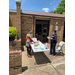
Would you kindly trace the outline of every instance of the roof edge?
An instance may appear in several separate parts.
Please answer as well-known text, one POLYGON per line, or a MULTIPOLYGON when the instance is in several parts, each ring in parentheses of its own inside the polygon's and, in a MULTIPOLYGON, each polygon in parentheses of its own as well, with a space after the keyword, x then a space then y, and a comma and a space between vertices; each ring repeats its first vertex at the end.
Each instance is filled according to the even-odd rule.
MULTIPOLYGON (((57 16, 49 16, 41 15, 29 14, 20 12, 22 13, 20 14, 31 15, 39 16, 50 17, 55 17, 57 16)), ((18 12, 15 10, 9 9, 9 12, 18 12)), ((57 17, 58 18, 65 18, 65 16, 61 17, 57 17)), ((62 15, 64 14, 60 14, 58 15, 62 15)), ((38 12, 37 10, 36 12, 38 12)), ((22 10, 21 9, 21 11, 22 11, 22 10)), ((28 11, 29 11, 29 10, 28 9, 28 11)), ((63 13, 64 13, 64 12, 63 11, 63 13)), ((53 14, 54 14, 54 13, 53 12, 53 14)))
MULTIPOLYGON (((25 14, 38 15, 43 16, 47 16, 49 15, 44 15, 38 14, 36 13, 41 13, 45 14, 45 13, 45 12, 34 11, 28 10, 21 10, 21 14, 25 14), (27 11, 25 13, 22 11, 27 11), (34 12, 32 13, 27 13, 29 12, 34 12)), ((50 14, 55 16, 54 17, 63 17, 65 18, 66 17, 62 15, 64 14, 62 14, 50 13, 46 13, 46 14, 50 14), (58 16, 56 16, 56 15, 57 15, 58 16)), ((53 17, 54 16, 50 16, 51 17, 53 17)))
POLYGON ((14 10, 9 9, 9 12, 16 12, 18 11, 14 10))
MULTIPOLYGON (((51 14, 62 15, 62 14, 50 13, 51 14)), ((42 13, 47 13, 50 14, 48 12, 40 12, 42 13)), ((31 11, 33 10, 25 10, 26 11, 31 11)), ((40 11, 32 11, 34 12, 38 12, 40 11)), ((21 11, 22 13, 22 8, 21 11)), ((63 13, 64 13, 64 12, 63 11, 63 13)), ((24 11, 24 10, 23 10, 23 11, 24 11)))
POLYGON ((64 18, 66 17, 62 17, 50 16, 41 15, 29 14, 22 13, 20 14, 26 15, 30 15, 39 16, 48 17, 59 18, 64 18))

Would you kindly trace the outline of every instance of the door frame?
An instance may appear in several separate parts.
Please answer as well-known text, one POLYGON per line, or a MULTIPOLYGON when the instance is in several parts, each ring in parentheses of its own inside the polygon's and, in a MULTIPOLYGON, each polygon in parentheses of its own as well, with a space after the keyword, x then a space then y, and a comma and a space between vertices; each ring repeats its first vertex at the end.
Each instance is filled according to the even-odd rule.
MULTIPOLYGON (((36 24, 41 24, 42 26, 42 30, 43 28, 43 25, 46 24, 48 25, 48 31, 47 36, 49 33, 49 28, 50 20, 45 20, 35 19, 35 23, 36 21, 35 26, 35 37, 36 35, 36 24)), ((42 34, 42 38, 43 36, 43 29, 41 34, 42 34)), ((41 39, 43 40, 43 38, 41 39)), ((47 41, 48 43, 48 40, 47 41)), ((42 42, 43 42, 44 41, 42 41, 42 42)))

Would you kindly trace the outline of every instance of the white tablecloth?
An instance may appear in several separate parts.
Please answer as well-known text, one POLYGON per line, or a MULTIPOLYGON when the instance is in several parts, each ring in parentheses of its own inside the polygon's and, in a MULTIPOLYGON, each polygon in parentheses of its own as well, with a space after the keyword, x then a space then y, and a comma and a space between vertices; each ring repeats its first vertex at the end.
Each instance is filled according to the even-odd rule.
POLYGON ((34 43, 32 44, 31 45, 33 52, 39 52, 50 51, 50 49, 48 48, 46 49, 44 44, 40 41, 39 42, 39 48, 35 48, 34 45, 34 43), (41 50, 42 47, 44 50, 41 50))

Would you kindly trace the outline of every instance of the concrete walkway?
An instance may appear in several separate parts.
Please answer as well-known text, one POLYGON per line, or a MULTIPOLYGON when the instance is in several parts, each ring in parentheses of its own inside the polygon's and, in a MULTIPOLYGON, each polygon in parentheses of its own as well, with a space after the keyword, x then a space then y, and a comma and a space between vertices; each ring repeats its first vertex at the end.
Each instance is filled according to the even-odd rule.
MULTIPOLYGON (((62 54, 57 54, 57 56, 48 55, 49 52, 39 53, 32 53, 32 58, 27 57, 27 53, 26 48, 27 47, 23 46, 22 59, 22 72, 23 70, 22 74, 17 74, 20 75, 65 75, 65 46, 64 44, 63 49, 64 56, 60 55, 62 54), (41 60, 38 60, 36 66, 34 63, 38 58, 41 60)), ((49 43, 47 47, 50 48, 50 44, 49 43)))

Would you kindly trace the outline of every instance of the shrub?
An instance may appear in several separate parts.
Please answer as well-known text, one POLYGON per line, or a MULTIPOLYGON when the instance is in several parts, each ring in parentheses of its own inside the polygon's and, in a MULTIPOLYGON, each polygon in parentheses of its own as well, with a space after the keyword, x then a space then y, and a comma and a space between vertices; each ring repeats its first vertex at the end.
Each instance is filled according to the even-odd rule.
POLYGON ((17 29, 14 27, 9 27, 9 39, 10 41, 14 40, 16 35, 17 35, 17 29))

